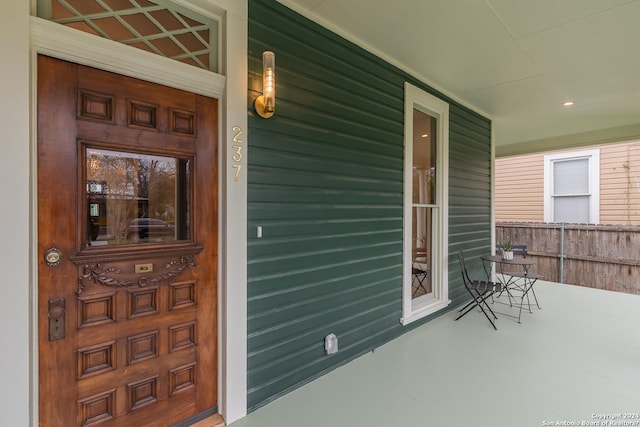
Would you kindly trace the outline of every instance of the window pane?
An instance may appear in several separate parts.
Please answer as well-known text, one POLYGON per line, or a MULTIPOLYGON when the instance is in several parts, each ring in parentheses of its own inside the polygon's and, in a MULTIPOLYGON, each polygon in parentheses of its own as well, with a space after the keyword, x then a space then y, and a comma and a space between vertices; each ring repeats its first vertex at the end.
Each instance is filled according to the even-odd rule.
POLYGON ((435 118, 414 108, 413 118, 413 204, 435 204, 436 164, 436 145, 437 137, 436 133, 437 127, 435 118))
POLYGON ((432 224, 432 218, 433 208, 413 208, 412 223, 412 299, 432 292, 431 282, 432 270, 431 260, 432 224))
POLYGON ((589 159, 574 159, 572 160, 553 161, 553 179, 554 195, 581 194, 589 194, 589 159))
POLYGON ((581 223, 589 223, 590 219, 589 211, 590 207, 590 196, 579 196, 577 197, 554 197, 554 222, 581 223))
POLYGON ((190 161, 185 159, 86 148, 86 197, 88 232, 87 239, 92 246, 183 240, 189 240, 189 187, 190 161))

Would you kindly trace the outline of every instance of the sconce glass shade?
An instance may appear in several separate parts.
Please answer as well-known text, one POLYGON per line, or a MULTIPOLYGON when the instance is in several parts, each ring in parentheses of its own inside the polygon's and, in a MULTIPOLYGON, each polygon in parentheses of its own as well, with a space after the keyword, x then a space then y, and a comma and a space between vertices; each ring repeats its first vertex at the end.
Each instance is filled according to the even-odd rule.
POLYGON ((275 54, 270 51, 265 51, 263 54, 263 94, 259 96, 255 101, 255 107, 256 111, 261 117, 266 118, 272 117, 275 111, 275 54))

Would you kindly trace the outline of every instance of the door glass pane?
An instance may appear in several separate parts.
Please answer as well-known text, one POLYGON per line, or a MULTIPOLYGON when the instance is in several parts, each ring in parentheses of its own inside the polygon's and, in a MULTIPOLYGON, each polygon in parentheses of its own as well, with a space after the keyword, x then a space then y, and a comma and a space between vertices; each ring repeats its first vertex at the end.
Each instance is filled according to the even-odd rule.
POLYGON ((121 152, 90 148, 86 148, 86 173, 87 240, 91 246, 156 242, 164 242, 189 239, 190 183, 191 168, 189 159, 121 152))
POLYGON ((554 197, 554 222, 581 223, 589 223, 590 219, 590 196, 579 196, 577 197, 554 197))
POLYGON ((589 159, 577 159, 557 161, 553 162, 553 177, 554 195, 583 194, 589 194, 589 159))
POLYGON ((414 207, 412 217, 412 298, 416 298, 428 294, 432 293, 431 279, 432 265, 431 249, 432 235, 432 216, 433 208, 425 207, 414 207))
POLYGON ((413 118, 413 204, 435 204, 436 172, 436 143, 437 139, 436 130, 436 118, 414 108, 413 118))

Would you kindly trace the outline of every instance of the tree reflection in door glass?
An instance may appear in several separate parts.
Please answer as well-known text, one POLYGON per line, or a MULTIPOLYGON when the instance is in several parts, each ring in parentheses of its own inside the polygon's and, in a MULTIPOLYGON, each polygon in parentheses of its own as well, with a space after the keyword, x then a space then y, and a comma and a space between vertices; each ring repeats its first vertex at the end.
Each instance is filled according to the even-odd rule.
POLYGON ((93 246, 186 240, 190 239, 189 226, 189 207, 190 163, 189 159, 113 151, 86 147, 86 168, 87 242, 93 246))

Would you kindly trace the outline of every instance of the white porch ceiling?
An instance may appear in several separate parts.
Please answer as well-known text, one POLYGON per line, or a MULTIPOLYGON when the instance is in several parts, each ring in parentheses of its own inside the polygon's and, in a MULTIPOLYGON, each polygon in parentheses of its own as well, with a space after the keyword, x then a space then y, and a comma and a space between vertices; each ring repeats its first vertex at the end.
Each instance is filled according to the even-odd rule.
POLYGON ((279 0, 283 4, 360 45, 465 104, 493 119, 497 153, 524 151, 640 137, 640 0, 289 0, 279 0), (567 99, 576 103, 571 108, 562 105, 567 99))

